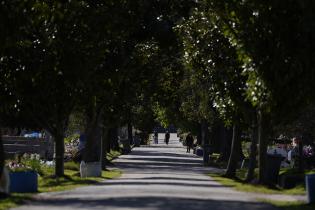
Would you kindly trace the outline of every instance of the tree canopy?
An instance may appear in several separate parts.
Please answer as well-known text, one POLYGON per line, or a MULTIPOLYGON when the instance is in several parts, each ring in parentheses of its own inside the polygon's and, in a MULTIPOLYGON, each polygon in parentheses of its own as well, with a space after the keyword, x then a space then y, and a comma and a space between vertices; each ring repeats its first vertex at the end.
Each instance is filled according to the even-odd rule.
MULTIPOLYGON (((258 132, 260 177, 265 167, 266 147, 273 129, 280 125, 282 130, 293 121, 298 119, 304 108, 311 109, 314 103, 314 46, 315 29, 313 21, 315 4, 310 1, 266 1, 252 0, 236 1, 193 0, 168 1, 164 0, 144 1, 123 0, 97 1, 81 0, 44 2, 37 0, 24 1, 12 0, 3 0, 0 6, 0 117, 1 126, 37 126, 47 130, 53 135, 56 142, 56 175, 63 175, 64 138, 71 113, 78 112, 86 119, 85 129, 88 134, 88 146, 91 150, 86 161, 96 159, 92 156, 101 136, 92 134, 103 126, 114 127, 126 124, 132 124, 139 129, 150 132, 157 121, 166 126, 172 123, 181 128, 197 131, 202 123, 207 122, 211 131, 217 121, 224 121, 226 126, 233 127, 235 131, 232 145, 231 160, 237 160, 237 149, 242 131, 258 132)), ((259 181, 264 182, 262 176, 259 181)), ((254 139, 252 145, 257 143, 254 139)))

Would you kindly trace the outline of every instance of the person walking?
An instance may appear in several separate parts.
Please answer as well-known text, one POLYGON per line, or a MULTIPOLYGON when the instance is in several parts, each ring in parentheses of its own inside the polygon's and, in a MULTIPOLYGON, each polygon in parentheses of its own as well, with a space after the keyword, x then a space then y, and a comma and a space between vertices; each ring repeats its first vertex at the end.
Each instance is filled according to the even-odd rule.
POLYGON ((156 130, 154 133, 154 143, 157 144, 158 144, 158 132, 156 130))
POLYGON ((190 149, 193 147, 193 143, 194 139, 191 133, 189 133, 186 138, 186 141, 187 149, 186 153, 190 153, 190 149))
POLYGON ((168 145, 170 137, 170 134, 167 130, 165 134, 165 139, 164 140, 167 145, 168 145))

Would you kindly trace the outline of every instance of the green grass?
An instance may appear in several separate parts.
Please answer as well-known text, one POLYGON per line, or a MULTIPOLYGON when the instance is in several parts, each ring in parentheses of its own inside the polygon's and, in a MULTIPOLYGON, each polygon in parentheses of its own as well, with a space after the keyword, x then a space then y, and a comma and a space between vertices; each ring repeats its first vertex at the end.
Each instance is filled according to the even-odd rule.
MULTIPOLYGON (((29 164, 33 164, 39 174, 38 179, 38 193, 70 190, 78 187, 87 185, 96 184, 103 181, 107 179, 112 179, 117 178, 121 175, 121 171, 117 170, 108 170, 102 171, 102 177, 97 177, 81 178, 79 171, 79 163, 71 162, 65 162, 64 165, 65 172, 65 177, 56 178, 51 174, 54 174, 54 167, 42 165, 38 166, 37 162, 33 161, 26 161, 23 163, 29 164)), ((4 199, 0 199, 0 210, 4 210, 23 204, 24 201, 31 200, 33 196, 37 194, 37 193, 12 193, 8 198, 4 199)), ((118 157, 121 153, 113 151, 110 154, 111 159, 118 157)))
POLYGON ((277 207, 283 210, 314 210, 315 208, 315 204, 307 204, 303 202, 299 201, 294 202, 276 201, 272 200, 268 200, 262 199, 264 200, 260 200, 263 202, 272 204, 272 205, 277 207))
POLYGON ((72 161, 68 161, 70 162, 65 162, 64 165, 64 169, 67 170, 79 171, 80 169, 80 163, 79 163, 72 161))
MULTIPOLYGON (((231 179, 220 176, 222 175, 214 174, 209 175, 211 176, 217 181, 223 184, 224 185, 230 186, 237 190, 242 191, 249 192, 253 192, 269 194, 277 194, 298 195, 304 195, 306 191, 305 186, 303 183, 299 184, 295 187, 291 189, 283 189, 279 187, 269 188, 266 186, 252 184, 246 183, 241 180, 245 180, 247 172, 247 169, 239 169, 236 173, 236 177, 239 179, 231 179)), ((280 170, 279 175, 283 176, 300 175, 302 174, 295 169, 290 169, 286 168, 280 170)), ((306 169, 305 174, 314 174, 315 172, 314 170, 307 170, 306 169)), ((258 169, 255 169, 255 175, 257 178, 258 174, 258 169)), ((304 176, 304 174, 301 175, 304 176)))
POLYGON ((31 200, 32 195, 35 195, 32 193, 28 193, 30 194, 25 193, 21 194, 22 193, 13 193, 11 196, 5 199, 0 200, 0 210, 7 210, 7 209, 15 207, 22 204, 27 200, 31 200))
POLYGON ((215 174, 211 173, 213 174, 208 174, 216 181, 217 181, 223 185, 228 186, 240 191, 249 192, 261 193, 268 194, 280 194, 297 195, 301 195, 305 194, 305 190, 304 186, 300 185, 294 188, 290 189, 282 189, 278 188, 272 189, 262 185, 259 185, 246 183, 240 180, 232 179, 223 177, 219 174, 215 174))
POLYGON ((121 152, 120 151, 112 150, 108 153, 107 154, 107 160, 110 161, 114 160, 115 159, 121 155, 121 152))
POLYGON ((220 154, 218 153, 214 153, 210 155, 210 157, 208 165, 214 167, 224 169, 227 167, 227 161, 218 161, 220 154))
MULTIPOLYGON (((65 177, 57 178, 53 178, 52 176, 48 176, 47 173, 53 173, 53 167, 48 170, 46 169, 44 174, 46 175, 39 176, 38 181, 38 193, 45 192, 49 192, 69 190, 82 186, 84 186, 92 184, 96 184, 107 179, 113 179, 118 177, 121 175, 121 171, 117 170, 106 171, 102 171, 102 176, 98 177, 80 178, 78 170, 73 170, 65 169, 65 177)), ((13 193, 10 197, 0 200, 0 210, 4 210, 23 204, 24 201, 31 200, 33 196, 37 193, 13 193)))
POLYGON ((103 181, 107 179, 111 179, 119 177, 121 174, 121 172, 117 170, 107 171, 103 171, 101 177, 96 177, 82 178, 79 176, 79 172, 71 170, 65 170, 65 173, 66 177, 56 178, 52 178, 48 176, 45 176, 39 177, 38 182, 38 191, 41 192, 47 192, 60 191, 73 189, 77 187, 83 186, 91 184, 95 184, 99 182, 103 181))
POLYGON ((102 171, 102 176, 100 177, 95 177, 81 178, 80 175, 79 171, 80 167, 79 163, 78 163, 71 161, 69 162, 65 162, 64 165, 65 172, 65 177, 55 178, 50 175, 54 173, 54 168, 50 167, 45 168, 44 174, 38 178, 38 191, 41 192, 46 192, 59 191, 68 190, 81 186, 98 183, 107 179, 111 179, 119 177, 122 173, 118 170, 110 170, 102 171))

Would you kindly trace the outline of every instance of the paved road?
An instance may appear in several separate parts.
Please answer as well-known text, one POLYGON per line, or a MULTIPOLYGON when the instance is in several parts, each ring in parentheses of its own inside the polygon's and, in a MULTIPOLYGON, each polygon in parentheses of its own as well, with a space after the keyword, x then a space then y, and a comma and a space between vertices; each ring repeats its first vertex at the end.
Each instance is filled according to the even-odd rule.
POLYGON ((222 186, 209 178, 205 173, 216 171, 217 169, 202 166, 201 159, 191 154, 187 154, 184 149, 178 141, 175 135, 172 134, 169 145, 164 145, 162 135, 159 136, 159 144, 146 147, 134 148, 130 155, 124 155, 115 162, 116 167, 124 171, 121 178, 115 180, 107 181, 96 186, 90 186, 78 188, 70 191, 51 193, 43 193, 38 197, 38 201, 16 208, 16 210, 36 210, 40 209, 51 210, 58 210, 62 209, 73 210, 89 209, 130 210, 138 209, 143 210, 157 210, 161 209, 166 210, 180 209, 199 210, 205 209, 218 210, 276 210, 271 205, 259 203, 253 194, 241 193, 222 186))

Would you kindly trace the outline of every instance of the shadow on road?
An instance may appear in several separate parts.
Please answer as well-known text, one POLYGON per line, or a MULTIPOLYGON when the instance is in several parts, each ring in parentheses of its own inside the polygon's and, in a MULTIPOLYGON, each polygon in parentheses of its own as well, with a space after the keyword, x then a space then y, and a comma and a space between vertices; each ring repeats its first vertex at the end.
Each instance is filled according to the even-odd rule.
POLYGON ((118 209, 151 209, 157 210, 161 209, 166 210, 172 210, 177 209, 186 210, 198 210, 202 209, 221 210, 276 210, 276 208, 268 204, 250 202, 228 201, 204 200, 193 199, 185 198, 176 198, 172 197, 168 198, 164 197, 122 197, 118 198, 96 199, 95 200, 85 199, 58 199, 57 202, 53 199, 42 200, 35 203, 33 203, 34 207, 40 208, 40 206, 51 206, 56 209, 60 208, 71 209, 109 209, 113 210, 118 209))
POLYGON ((120 158, 120 161, 129 160, 136 161, 134 160, 143 161, 149 161, 156 162, 158 161, 168 163, 176 163, 180 162, 201 164, 202 162, 201 160, 197 159, 190 159, 177 157, 177 158, 159 157, 154 157, 150 158, 148 157, 142 158, 138 157, 140 158, 130 157, 132 158, 120 158))
POLYGON ((167 151, 159 150, 151 150, 152 148, 140 148, 134 150, 128 155, 121 156, 115 163, 115 167, 119 168, 130 173, 134 171, 139 171, 146 172, 150 171, 153 173, 162 173, 160 172, 169 173, 196 173, 201 174, 212 172, 218 172, 218 170, 210 167, 204 167, 203 163, 201 158, 191 154, 184 153, 182 149, 180 152, 182 153, 177 153, 176 150, 165 150, 167 151))
MULTIPOLYGON (((209 181, 209 179, 202 179, 192 178, 188 178, 184 177, 186 178, 174 177, 175 178, 171 177, 162 177, 159 176, 155 177, 149 177, 135 178, 131 179, 134 180, 168 180, 183 181, 187 181, 200 182, 209 181)), ((120 180, 124 180, 124 178, 120 178, 120 180)), ((125 179, 128 180, 130 180, 130 178, 125 179)))
MULTIPOLYGON (((185 153, 181 154, 169 152, 165 152, 149 151, 137 150, 133 150, 130 154, 130 156, 144 156, 142 157, 150 156, 159 157, 161 156, 166 157, 164 156, 171 157, 180 157, 184 158, 199 159, 199 157, 193 155, 187 156, 190 154, 185 153)), ((123 156, 122 157, 123 159, 123 156)))
POLYGON ((110 182, 98 183, 97 185, 113 186, 118 185, 130 186, 134 186, 155 185, 166 185, 166 187, 176 186, 185 187, 195 187, 206 188, 210 187, 221 188, 225 186, 208 183, 199 184, 195 183, 187 183, 179 182, 181 183, 171 182, 141 182, 133 181, 129 181, 127 182, 110 182))

